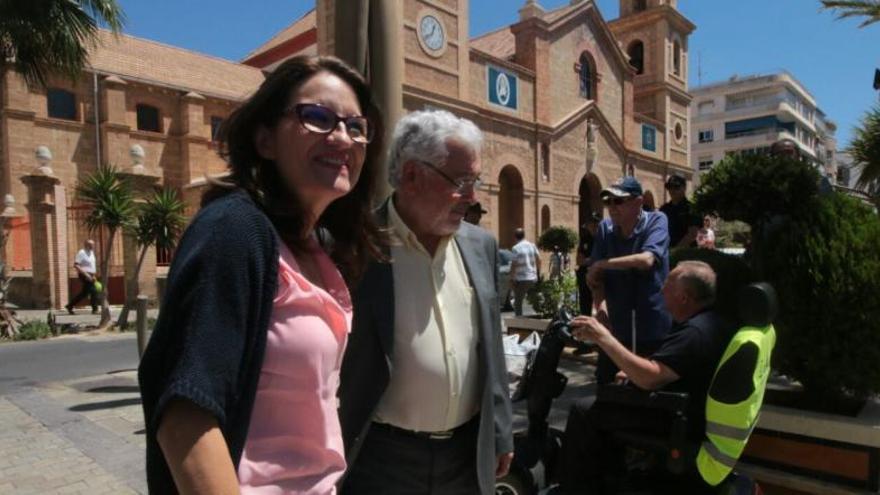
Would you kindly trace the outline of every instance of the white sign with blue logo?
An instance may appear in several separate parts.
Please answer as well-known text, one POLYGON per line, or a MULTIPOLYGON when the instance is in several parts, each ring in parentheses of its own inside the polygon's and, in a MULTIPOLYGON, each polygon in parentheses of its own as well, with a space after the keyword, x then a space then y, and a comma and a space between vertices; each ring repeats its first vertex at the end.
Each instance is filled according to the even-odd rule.
POLYGON ((504 107, 516 111, 518 103, 517 98, 518 81, 517 76, 511 73, 489 66, 487 74, 488 78, 487 84, 488 88, 488 99, 490 103, 504 107))
POLYGON ((642 148, 649 151, 656 152, 656 128, 650 125, 642 124, 642 148))

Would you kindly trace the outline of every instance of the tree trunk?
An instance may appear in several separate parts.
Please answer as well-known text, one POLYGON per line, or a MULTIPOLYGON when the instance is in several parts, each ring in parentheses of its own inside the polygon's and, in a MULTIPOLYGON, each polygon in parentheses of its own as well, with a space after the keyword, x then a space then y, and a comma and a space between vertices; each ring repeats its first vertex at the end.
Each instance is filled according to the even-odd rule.
POLYGON ((112 318, 109 305, 109 281, 110 277, 109 268, 109 263, 112 251, 113 241, 116 233, 116 229, 109 229, 109 233, 108 238, 103 255, 101 265, 101 281, 103 286, 102 297, 102 305, 100 322, 98 328, 103 330, 109 328, 112 324, 112 318))
POLYGON ((144 245, 141 250, 134 274, 134 285, 137 289, 134 294, 126 294, 126 301, 117 321, 117 326, 122 329, 126 328, 128 324, 128 315, 131 308, 136 300, 136 298, 140 293, 139 276, 149 245, 144 245))

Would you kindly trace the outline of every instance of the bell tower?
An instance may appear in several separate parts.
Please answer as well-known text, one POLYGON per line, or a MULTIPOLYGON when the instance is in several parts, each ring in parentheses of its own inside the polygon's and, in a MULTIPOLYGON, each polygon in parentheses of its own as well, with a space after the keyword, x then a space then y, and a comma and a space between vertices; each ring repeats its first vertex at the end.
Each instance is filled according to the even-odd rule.
POLYGON ((688 167, 689 118, 688 109, 691 97, 688 91, 688 38, 697 27, 677 10, 677 0, 620 0, 620 18, 609 22, 609 26, 629 58, 630 63, 637 71, 633 82, 634 102, 634 111, 664 124, 665 142, 664 159, 682 167, 688 167))
POLYGON ((468 34, 468 0, 449 0, 440 2, 428 0, 398 0, 403 4, 404 20, 403 38, 405 71, 404 84, 442 94, 451 98, 468 100, 469 39, 468 34))

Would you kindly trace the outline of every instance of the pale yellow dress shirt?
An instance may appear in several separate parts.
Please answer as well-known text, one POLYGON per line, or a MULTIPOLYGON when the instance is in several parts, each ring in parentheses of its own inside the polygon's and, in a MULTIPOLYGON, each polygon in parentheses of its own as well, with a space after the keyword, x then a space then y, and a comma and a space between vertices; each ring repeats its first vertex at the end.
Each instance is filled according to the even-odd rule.
POLYGON ((465 423, 479 411, 480 401, 477 308, 474 291, 470 285, 467 273, 457 245, 452 236, 443 239, 432 257, 398 215, 392 201, 389 205, 389 221, 392 232, 391 256, 393 269, 395 317, 393 350, 390 382, 376 410, 374 420, 410 430, 428 432, 447 431, 465 423))

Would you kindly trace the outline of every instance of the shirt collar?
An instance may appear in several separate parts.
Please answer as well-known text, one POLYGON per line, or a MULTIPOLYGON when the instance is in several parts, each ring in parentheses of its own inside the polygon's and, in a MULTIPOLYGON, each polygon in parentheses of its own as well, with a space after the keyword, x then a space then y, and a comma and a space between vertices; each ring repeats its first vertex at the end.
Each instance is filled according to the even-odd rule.
MULTIPOLYGON (((388 216, 392 234, 392 245, 402 246, 413 249, 425 252, 427 255, 427 251, 423 246, 415 234, 398 214, 394 204, 394 196, 388 201, 388 216)), ((443 252, 452 236, 447 236, 442 238, 437 250, 437 254, 443 252)))
MULTIPOLYGON (((639 216, 636 223, 632 233, 628 238, 631 238, 641 233, 645 229, 647 221, 647 215, 643 210, 639 212, 639 216)), ((612 227, 615 234, 622 238, 621 229, 619 225, 613 224, 612 223, 612 227)))

